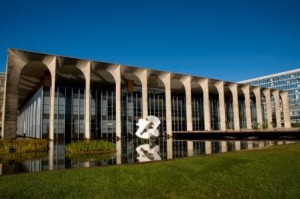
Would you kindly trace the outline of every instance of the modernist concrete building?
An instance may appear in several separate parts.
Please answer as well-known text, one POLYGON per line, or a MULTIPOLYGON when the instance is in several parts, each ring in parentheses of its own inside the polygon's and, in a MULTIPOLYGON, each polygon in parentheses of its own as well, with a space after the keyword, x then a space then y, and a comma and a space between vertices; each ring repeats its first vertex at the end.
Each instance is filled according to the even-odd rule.
MULTIPOLYGON (((252 86, 259 86, 264 88, 268 88, 288 91, 290 103, 290 110, 291 122, 294 124, 300 124, 300 69, 294 69, 296 70, 292 70, 274 74, 269 75, 255 78, 239 82, 242 83, 246 83, 252 86)), ((274 103, 273 97, 271 100, 274 103)), ((274 112, 273 115, 275 114, 274 112)))
POLYGON ((87 60, 9 49, 7 61, 6 83, 4 99, 2 138, 13 138, 18 134, 30 137, 55 139, 61 137, 67 140, 79 138, 119 137, 133 135, 137 128, 136 124, 139 118, 144 118, 149 115, 154 115, 160 118, 162 123, 159 129, 161 133, 171 135, 176 132, 217 131, 235 131, 250 130, 267 122, 269 130, 276 128, 290 128, 289 101, 287 92, 242 84, 186 75, 109 63, 87 60), (276 117, 272 118, 271 96, 274 96, 276 117), (267 112, 266 119, 262 113, 267 112))

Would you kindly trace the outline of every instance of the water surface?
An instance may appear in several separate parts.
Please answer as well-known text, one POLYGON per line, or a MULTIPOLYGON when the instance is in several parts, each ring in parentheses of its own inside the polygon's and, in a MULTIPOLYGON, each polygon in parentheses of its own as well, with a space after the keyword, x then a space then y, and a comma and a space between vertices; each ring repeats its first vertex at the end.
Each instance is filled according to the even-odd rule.
POLYGON ((96 154, 86 155, 79 155, 67 156, 65 153, 65 144, 63 141, 49 142, 50 150, 46 153, 34 153, 18 154, 14 153, 0 156, 0 175, 4 175, 29 172, 34 172, 54 170, 60 170, 76 168, 97 167, 101 166, 138 163, 180 158, 191 156, 202 156, 241 150, 247 150, 263 148, 275 145, 294 143, 296 141, 247 140, 226 140, 222 141, 218 140, 180 140, 161 138, 155 140, 151 142, 136 138, 124 139, 118 141, 114 141, 116 146, 116 153, 105 155, 96 154))

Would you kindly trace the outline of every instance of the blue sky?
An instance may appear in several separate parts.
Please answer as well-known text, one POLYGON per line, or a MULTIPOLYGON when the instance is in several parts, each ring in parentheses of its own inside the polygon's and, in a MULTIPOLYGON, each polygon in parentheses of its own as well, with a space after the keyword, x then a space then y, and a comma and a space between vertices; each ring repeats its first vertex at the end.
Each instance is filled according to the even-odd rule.
POLYGON ((5 70, 7 48, 14 48, 73 57, 103 61, 150 68, 232 81, 237 81, 278 72, 300 68, 300 0, 239 0, 235 1, 227 0, 220 1, 216 0, 199 1, 187 0, 128 0, 86 1, 24 0, 12 1, 0 0, 0 72, 5 70))

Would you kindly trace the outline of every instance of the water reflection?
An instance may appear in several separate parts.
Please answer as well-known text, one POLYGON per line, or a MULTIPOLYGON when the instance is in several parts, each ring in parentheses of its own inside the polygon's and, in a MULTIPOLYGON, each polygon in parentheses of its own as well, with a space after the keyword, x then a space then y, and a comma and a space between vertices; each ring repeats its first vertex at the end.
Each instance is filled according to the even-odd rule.
POLYGON ((145 162, 161 160, 161 157, 158 155, 159 151, 159 147, 158 145, 152 146, 152 143, 148 144, 145 144, 141 145, 136 148, 136 152, 138 153, 138 157, 137 158, 138 162, 145 162))
POLYGON ((116 153, 107 155, 98 154, 74 156, 65 156, 65 146, 64 142, 50 142, 48 154, 46 153, 31 153, 24 157, 19 154, 12 157, 7 157, 2 154, 0 157, 0 175, 4 175, 17 173, 67 169, 74 168, 78 168, 93 167, 111 165, 126 164, 171 159, 194 156, 204 155, 208 155, 233 151, 254 149, 267 147, 269 146, 293 143, 296 141, 258 141, 254 140, 248 141, 245 140, 237 141, 195 140, 177 140, 160 138, 154 141, 150 142, 136 138, 134 139, 123 139, 115 142, 116 148, 116 153))

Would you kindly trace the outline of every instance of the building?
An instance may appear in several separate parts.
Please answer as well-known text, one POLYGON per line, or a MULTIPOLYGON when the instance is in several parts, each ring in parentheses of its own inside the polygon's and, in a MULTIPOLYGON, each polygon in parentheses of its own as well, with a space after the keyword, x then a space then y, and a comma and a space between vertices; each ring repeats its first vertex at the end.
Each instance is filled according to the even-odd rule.
POLYGON ((2 128, 2 113, 3 105, 2 107, 3 103, 4 88, 5 78, 5 73, 1 73, 0 71, 0 106, 1 104, 0 109, 0 131, 2 128))
MULTIPOLYGON (((294 69, 296 70, 292 70, 275 74, 260 77, 243 81, 239 82, 242 83, 247 83, 252 86, 259 86, 264 88, 268 88, 288 91, 289 97, 291 122, 295 125, 300 123, 300 69, 294 69)), ((273 101, 275 100, 271 99, 273 103, 273 101)))
POLYGON ((136 124, 139 118, 144 118, 149 115, 155 115, 161 120, 160 133, 171 135, 176 132, 211 131, 238 131, 264 127, 270 130, 277 128, 290 128, 289 101, 287 92, 271 89, 263 89, 259 87, 218 80, 192 76, 110 63, 87 60, 9 49, 7 63, 7 74, 4 98, 3 121, 2 138, 13 138, 17 135, 24 135, 28 137, 53 139, 60 138, 67 140, 81 138, 119 137, 133 135, 137 128, 136 124), (272 119, 271 94, 275 99, 276 117, 272 119), (267 112, 266 117, 261 113, 267 112))

